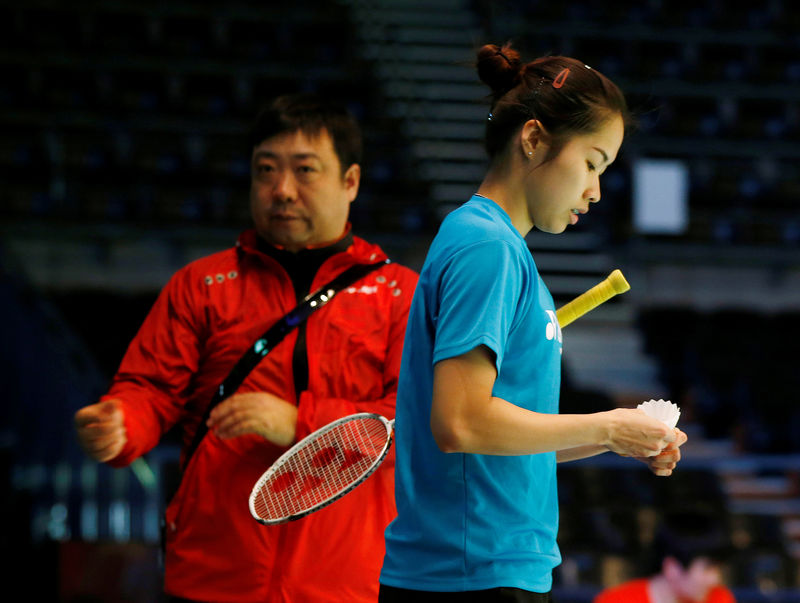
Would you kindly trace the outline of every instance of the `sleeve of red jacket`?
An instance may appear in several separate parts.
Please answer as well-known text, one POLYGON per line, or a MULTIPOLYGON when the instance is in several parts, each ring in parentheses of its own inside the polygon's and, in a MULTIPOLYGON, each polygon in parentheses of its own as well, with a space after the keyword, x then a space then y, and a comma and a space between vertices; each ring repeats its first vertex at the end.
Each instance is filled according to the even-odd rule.
POLYGON ((296 433, 296 440, 301 439, 315 430, 341 417, 360 412, 369 412, 379 414, 391 419, 395 416, 396 398, 403 344, 410 305, 416 285, 417 275, 411 270, 404 268, 397 277, 402 294, 392 308, 391 326, 383 375, 384 396, 378 400, 354 401, 335 398, 320 398, 307 391, 302 392, 299 399, 296 433))
POLYGON ((183 269, 174 276, 161 292, 135 337, 130 344, 109 390, 101 399, 119 398, 122 402, 127 441, 121 453, 109 463, 114 466, 124 466, 155 447, 162 435, 177 422, 186 400, 185 395, 193 374, 197 371, 203 327, 192 308, 190 285, 187 269, 183 269))

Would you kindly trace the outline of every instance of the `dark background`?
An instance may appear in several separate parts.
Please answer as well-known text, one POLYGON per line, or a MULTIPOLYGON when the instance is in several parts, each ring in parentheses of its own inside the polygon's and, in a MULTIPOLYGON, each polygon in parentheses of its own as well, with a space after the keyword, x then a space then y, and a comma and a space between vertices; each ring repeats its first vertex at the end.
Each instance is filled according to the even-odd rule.
POLYGON ((345 101, 365 126, 364 183, 351 215, 356 233, 383 246, 394 259, 418 269, 441 217, 473 192, 486 167, 481 145, 486 93, 471 65, 480 44, 511 40, 527 60, 546 53, 575 56, 614 79, 626 93, 640 123, 603 179, 603 201, 575 228, 558 238, 534 232, 528 238, 538 266, 559 304, 587 289, 616 267, 622 268, 633 288, 565 330, 563 412, 589 412, 664 397, 682 406, 681 427, 691 435, 680 469, 669 479, 656 479, 634 462, 603 457, 560 468, 564 565, 556 572, 557 601, 587 602, 601 587, 641 573, 656 530, 671 514, 689 512, 718 527, 729 549, 724 575, 740 601, 797 601, 800 548, 800 412, 797 401, 800 318, 800 8, 787 0, 751 4, 703 0, 595 2, 363 0, 313 0, 300 3, 153 1, 29 2, 0 2, 0 301, 4 319, 0 363, 5 401, 0 412, 0 453, 4 493, 6 579, 47 600, 157 601, 159 588, 158 521, 177 451, 170 438, 130 469, 114 470, 87 461, 76 447, 71 415, 102 393, 158 291, 176 269, 198 256, 229 246, 249 223, 247 126, 261 103, 278 92, 317 91, 345 101), (687 229, 673 234, 643 233, 633 224, 633 168, 641 158, 682 161, 689 173, 687 229))

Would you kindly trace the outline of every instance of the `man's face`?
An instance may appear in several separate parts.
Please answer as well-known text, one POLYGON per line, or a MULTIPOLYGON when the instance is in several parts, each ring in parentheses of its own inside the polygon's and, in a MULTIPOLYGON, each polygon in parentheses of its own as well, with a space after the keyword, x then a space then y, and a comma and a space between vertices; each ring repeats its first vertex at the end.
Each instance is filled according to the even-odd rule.
POLYGON ((329 243, 341 237, 346 227, 350 204, 357 195, 360 179, 360 167, 356 164, 349 166, 344 174, 327 129, 310 138, 300 131, 280 134, 264 140, 252 150, 250 204, 255 228, 259 235, 270 243, 294 252, 307 247, 329 243))

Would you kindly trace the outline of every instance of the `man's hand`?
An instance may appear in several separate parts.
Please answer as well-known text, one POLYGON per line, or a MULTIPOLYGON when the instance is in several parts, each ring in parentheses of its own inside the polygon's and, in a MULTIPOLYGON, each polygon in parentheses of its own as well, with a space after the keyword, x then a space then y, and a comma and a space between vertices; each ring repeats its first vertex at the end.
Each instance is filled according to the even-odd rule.
POLYGON ((211 411, 207 425, 219 438, 226 439, 246 434, 256 434, 279 446, 287 446, 294 441, 297 418, 297 407, 269 393, 263 392, 236 393, 219 404, 211 411))
POLYGON ((104 462, 115 458, 122 450, 127 441, 123 414, 120 401, 116 399, 110 399, 84 407, 77 411, 74 417, 74 422, 80 446, 90 457, 100 462, 104 462))
POLYGON ((659 455, 652 457, 639 457, 639 459, 646 464, 655 475, 660 476, 667 476, 671 475, 681 457, 679 448, 687 441, 688 436, 679 429, 675 428, 676 440, 668 445, 659 455))

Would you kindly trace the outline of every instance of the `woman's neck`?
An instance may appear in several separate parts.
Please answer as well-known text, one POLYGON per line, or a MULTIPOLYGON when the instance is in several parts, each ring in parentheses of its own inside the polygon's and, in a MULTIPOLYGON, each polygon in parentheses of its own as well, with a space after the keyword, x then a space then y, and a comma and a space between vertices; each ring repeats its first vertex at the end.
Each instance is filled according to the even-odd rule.
POLYGON ((533 226, 525 199, 524 190, 520 183, 516 182, 510 175, 516 170, 505 170, 491 167, 478 189, 477 193, 494 201, 508 214, 514 227, 518 230, 523 237, 527 235, 533 226))

